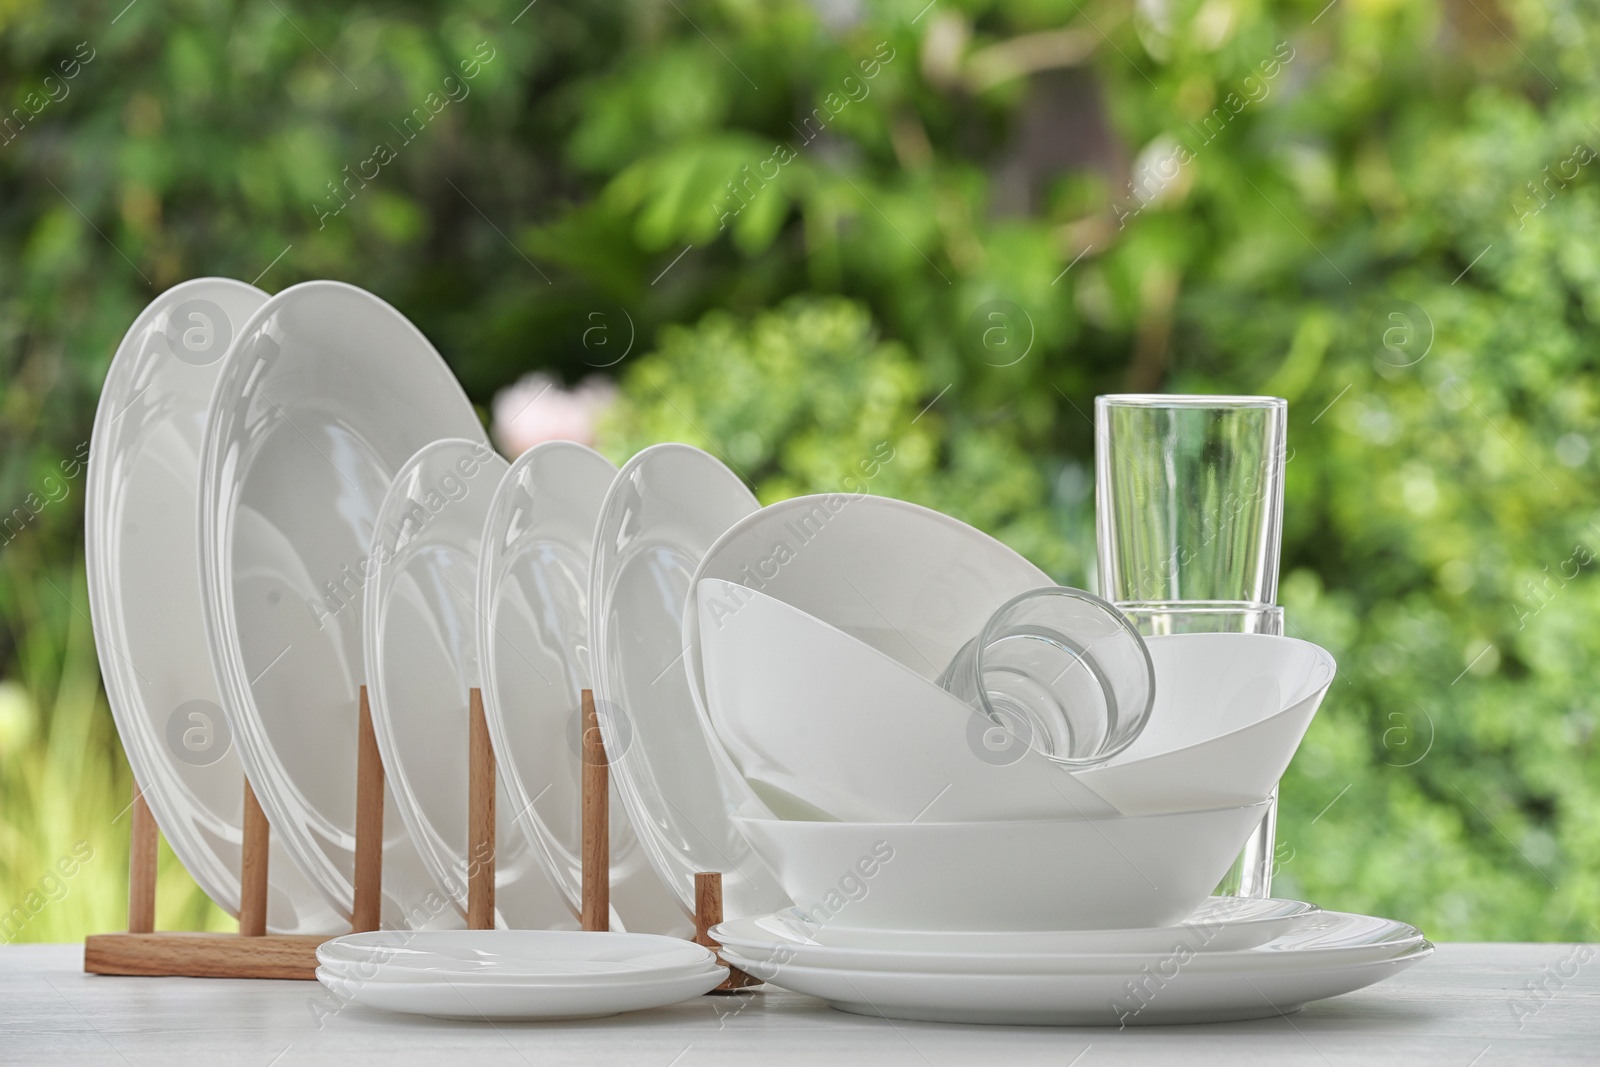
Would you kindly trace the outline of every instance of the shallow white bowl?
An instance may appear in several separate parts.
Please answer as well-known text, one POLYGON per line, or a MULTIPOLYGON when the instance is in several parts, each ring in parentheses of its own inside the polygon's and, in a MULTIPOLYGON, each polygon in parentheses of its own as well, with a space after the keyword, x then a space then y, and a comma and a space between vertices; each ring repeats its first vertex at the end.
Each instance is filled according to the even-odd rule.
POLYGON ((1290 763, 1336 673, 1336 663, 1327 651, 1307 641, 1269 635, 1224 633, 1160 636, 1146 639, 1156 674, 1156 701, 1145 729, 1129 748, 1102 765, 1073 772, 1074 777, 1126 814, 1150 814, 1197 810, 1250 803, 1267 797, 1290 763))
POLYGON ((827 818, 866 822, 950 821, 1072 818, 1116 813, 1112 807, 1058 766, 971 709, 968 705, 871 646, 779 600, 730 582, 704 578, 696 589, 710 724, 740 772, 775 810, 794 810, 793 799, 827 818))
POLYGON ((1209 895, 1265 813, 1266 802, 1241 807, 1166 815, 1049 821, 938 823, 855 823, 790 821, 736 817, 734 822, 802 911, 816 921, 848 926, 931 931, 1102 929, 1173 925, 1194 911, 1209 895))

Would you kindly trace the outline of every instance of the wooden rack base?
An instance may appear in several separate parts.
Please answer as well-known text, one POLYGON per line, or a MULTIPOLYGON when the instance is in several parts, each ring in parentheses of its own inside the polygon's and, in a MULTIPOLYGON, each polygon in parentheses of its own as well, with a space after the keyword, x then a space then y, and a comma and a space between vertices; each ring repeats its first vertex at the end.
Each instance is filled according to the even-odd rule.
MULTIPOLYGON (((241 859, 239 933, 156 931, 154 927, 159 829, 136 782, 130 812, 129 931, 92 935, 85 939, 84 971, 110 975, 315 980, 317 946, 337 935, 276 935, 266 933, 270 827, 250 785, 245 781, 241 859)), ((468 928, 492 929, 495 925, 496 766, 479 689, 469 691, 468 928)), ((582 880, 581 923, 584 930, 609 930, 609 768, 591 690, 582 691, 582 880)), ((365 685, 358 697, 353 933, 380 928, 384 774, 365 685)), ((696 874, 695 941, 717 952, 721 947, 707 932, 722 920, 721 873, 696 874)), ((730 964, 730 976, 714 993, 739 992, 761 982, 730 964)))
MULTIPOLYGON (((129 932, 90 935, 85 941, 84 971, 112 975, 247 978, 315 980, 317 946, 337 935, 276 935, 266 933, 270 827, 248 781, 244 785, 239 933, 154 931, 159 830, 136 782, 130 812, 129 932)), ((381 908, 381 866, 384 772, 376 742, 366 687, 360 686, 358 701, 357 816, 352 932, 378 929, 381 908)))

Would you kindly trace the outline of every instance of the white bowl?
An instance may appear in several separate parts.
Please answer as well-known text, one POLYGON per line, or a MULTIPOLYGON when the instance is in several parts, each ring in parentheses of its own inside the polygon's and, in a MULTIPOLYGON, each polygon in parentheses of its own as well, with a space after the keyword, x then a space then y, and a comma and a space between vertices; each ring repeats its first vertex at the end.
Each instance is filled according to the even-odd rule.
POLYGON ((1242 807, 1166 815, 1051 821, 940 823, 855 823, 766 820, 736 817, 735 823, 802 911, 815 921, 855 927, 935 931, 1102 929, 1173 925, 1185 918, 1208 897, 1268 808, 1263 802, 1242 807))
POLYGON ((793 799, 825 818, 867 822, 950 821, 1071 818, 1115 813, 1115 809, 1043 755, 1027 747, 954 696, 861 641, 781 601, 728 581, 703 579, 696 588, 709 716, 713 731, 741 773, 775 810, 795 810, 793 799))
POLYGON ((1144 731, 1128 748, 1103 765, 1073 772, 1075 778, 1126 814, 1150 814, 1198 810, 1250 803, 1267 797, 1283 775, 1335 675, 1337 667, 1330 653, 1310 642, 1270 635, 1221 633, 1159 636, 1146 639, 1156 674, 1156 699, 1144 731))
MULTIPOLYGON (((704 554, 690 588, 707 578, 725 579, 760 591, 866 642, 926 679, 937 680, 960 648, 980 631, 992 613, 1015 595, 1056 582, 1024 558, 983 532, 941 513, 900 500, 847 492, 794 498, 770 505, 730 526, 704 554)), ((700 660, 699 614, 693 602, 687 604, 683 632, 691 692, 704 710, 705 689, 700 660)))

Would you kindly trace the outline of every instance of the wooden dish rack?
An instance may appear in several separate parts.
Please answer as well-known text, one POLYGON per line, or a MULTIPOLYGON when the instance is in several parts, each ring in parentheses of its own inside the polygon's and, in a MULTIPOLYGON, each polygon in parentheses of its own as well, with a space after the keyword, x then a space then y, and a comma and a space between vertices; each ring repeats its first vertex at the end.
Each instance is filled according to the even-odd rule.
MULTIPOLYGON (((157 931, 154 927, 159 829, 137 783, 131 808, 128 931, 90 935, 85 941, 84 970, 97 974, 315 980, 317 946, 337 935, 270 935, 266 928, 270 827, 249 783, 245 781, 238 933, 157 931)), ((582 868, 580 923, 583 930, 604 931, 609 928, 609 767, 591 690, 582 690, 581 858, 582 868)), ((474 930, 493 929, 495 911, 496 765, 479 688, 469 690, 469 790, 467 855, 485 859, 468 865, 467 927, 474 930)), ((365 685, 359 689, 353 932, 378 930, 381 910, 384 775, 365 685)), ((721 872, 696 873, 695 942, 721 953, 708 931, 722 920, 721 872)), ((760 984, 759 980, 730 965, 730 975, 713 993, 731 993, 760 984)))

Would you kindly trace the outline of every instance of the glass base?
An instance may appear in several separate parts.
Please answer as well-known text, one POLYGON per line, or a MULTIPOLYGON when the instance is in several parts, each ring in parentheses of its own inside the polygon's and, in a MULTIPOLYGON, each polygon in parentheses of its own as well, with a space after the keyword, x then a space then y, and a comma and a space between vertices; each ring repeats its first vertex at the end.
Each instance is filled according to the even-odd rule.
POLYGON ((1274 787, 1267 812, 1259 826, 1252 833, 1240 854, 1215 891, 1215 895, 1257 898, 1271 897, 1273 870, 1275 863, 1275 828, 1278 803, 1278 790, 1274 787))

